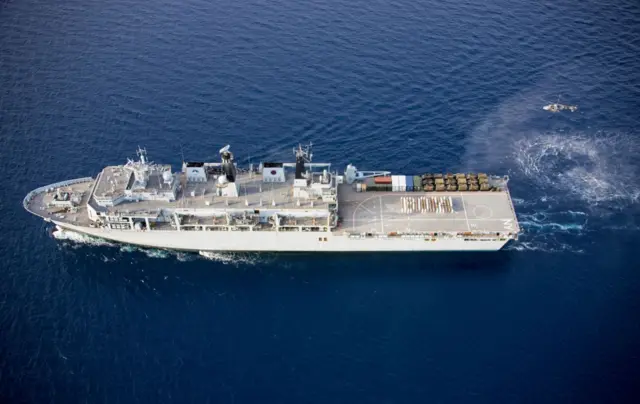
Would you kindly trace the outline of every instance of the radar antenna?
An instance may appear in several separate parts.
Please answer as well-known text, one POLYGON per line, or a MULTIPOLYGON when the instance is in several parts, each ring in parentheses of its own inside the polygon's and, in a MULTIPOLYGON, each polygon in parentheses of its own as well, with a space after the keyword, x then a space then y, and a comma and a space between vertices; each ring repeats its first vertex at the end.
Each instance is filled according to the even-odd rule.
POLYGON ((143 165, 146 164, 147 160, 147 153, 146 148, 142 148, 139 146, 138 145, 137 154, 140 159, 140 161, 143 165))
POLYGON ((312 162, 313 154, 311 150, 313 145, 311 142, 307 145, 303 147, 300 143, 298 147, 293 149, 293 152, 297 159, 300 158, 304 159, 304 161, 308 163, 312 162))

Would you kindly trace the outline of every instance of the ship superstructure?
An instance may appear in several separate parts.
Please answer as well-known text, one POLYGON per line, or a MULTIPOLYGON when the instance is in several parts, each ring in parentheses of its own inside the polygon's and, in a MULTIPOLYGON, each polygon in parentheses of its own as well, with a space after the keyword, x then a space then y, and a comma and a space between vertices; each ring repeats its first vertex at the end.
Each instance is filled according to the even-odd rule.
POLYGON ((508 178, 475 174, 450 174, 394 175, 388 171, 361 171, 349 163, 342 174, 332 170, 330 163, 312 162, 311 147, 299 146, 293 150, 295 162, 265 162, 244 169, 237 166, 229 145, 219 150, 220 160, 216 162, 183 161, 180 172, 173 172, 171 166, 149 162, 145 149, 137 149, 138 158, 123 165, 105 167, 95 179, 90 177, 61 182, 37 189, 28 194, 23 203, 27 210, 65 229, 119 242, 158 248, 207 252, 220 251, 357 251, 498 250, 520 232, 507 186, 508 178))

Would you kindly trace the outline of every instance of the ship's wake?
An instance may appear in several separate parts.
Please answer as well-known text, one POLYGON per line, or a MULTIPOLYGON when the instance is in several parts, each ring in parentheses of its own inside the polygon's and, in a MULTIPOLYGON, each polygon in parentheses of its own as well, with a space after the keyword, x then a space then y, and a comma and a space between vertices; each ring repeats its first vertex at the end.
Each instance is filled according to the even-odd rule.
MULTIPOLYGON (((518 213, 519 224, 524 231, 524 233, 518 241, 507 246, 505 250, 528 251, 563 252, 581 253, 585 252, 583 247, 579 247, 573 244, 572 240, 585 234, 588 230, 588 225, 589 217, 586 212, 566 210, 560 211, 549 208, 543 210, 539 208, 535 213, 518 213)), ((520 210, 518 201, 515 201, 516 212, 520 210)))
MULTIPOLYGON (((192 261, 201 259, 235 266, 245 265, 254 266, 264 262, 266 258, 260 254, 242 253, 214 253, 210 252, 205 255, 201 254, 184 252, 160 249, 148 248, 111 242, 107 240, 55 227, 51 234, 55 239, 61 241, 61 245, 65 248, 78 249, 86 246, 97 247, 107 247, 118 249, 120 253, 140 253, 150 258, 163 259, 175 259, 182 262, 192 261)), ((106 262, 115 260, 101 253, 100 258, 106 262)))
POLYGON ((84 246, 82 245, 99 246, 116 247, 116 244, 103 239, 98 238, 67 230, 56 227, 50 234, 57 240, 61 241, 63 246, 75 249, 84 246))
POLYGON ((549 118, 528 100, 539 98, 529 93, 515 96, 503 105, 472 132, 467 148, 468 170, 507 172, 512 178, 510 188, 523 234, 518 242, 511 244, 507 249, 516 250, 563 251, 580 252, 584 250, 585 235, 593 231, 625 229, 629 231, 638 230, 638 203, 640 199, 640 163, 636 160, 640 152, 640 139, 632 133, 609 131, 580 131, 571 129, 574 123, 559 118, 565 127, 559 128, 544 120, 549 118), (534 129, 538 122, 547 123, 550 128, 534 129))
POLYGON ((590 211, 604 213, 608 210, 626 209, 629 205, 637 203, 640 199, 639 167, 635 159, 640 151, 635 137, 619 133, 601 132, 590 135, 585 133, 547 133, 532 137, 524 137, 514 142, 512 155, 519 171, 537 187, 548 190, 553 190, 584 203, 590 211))
POLYGON ((251 253, 211 252, 207 252, 205 253, 201 252, 200 257, 206 260, 209 260, 221 263, 227 265, 232 265, 236 266, 243 265, 247 265, 254 266, 260 263, 264 263, 265 257, 263 254, 251 253))

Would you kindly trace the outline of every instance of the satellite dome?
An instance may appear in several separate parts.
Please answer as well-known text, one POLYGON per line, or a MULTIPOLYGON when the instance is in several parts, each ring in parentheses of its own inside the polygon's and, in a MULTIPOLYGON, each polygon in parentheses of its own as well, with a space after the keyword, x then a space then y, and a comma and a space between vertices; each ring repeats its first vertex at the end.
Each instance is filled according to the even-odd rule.
POLYGON ((219 185, 223 185, 227 183, 228 182, 226 176, 224 175, 222 175, 218 177, 218 183, 219 185))
POLYGON ((164 171, 162 175, 164 182, 170 182, 172 180, 172 176, 171 172, 167 171, 164 171))
POLYGON ((349 184, 353 183, 358 175, 358 172, 356 167, 351 164, 349 164, 346 169, 345 172, 345 179, 348 184, 349 184))

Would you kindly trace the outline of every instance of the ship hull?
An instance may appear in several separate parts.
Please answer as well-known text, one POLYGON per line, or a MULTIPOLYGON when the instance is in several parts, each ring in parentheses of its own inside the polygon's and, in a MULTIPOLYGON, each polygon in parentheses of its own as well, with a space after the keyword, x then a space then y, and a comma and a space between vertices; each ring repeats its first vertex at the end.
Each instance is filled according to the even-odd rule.
POLYGON ((498 251, 507 243, 508 239, 466 240, 462 238, 403 238, 399 237, 379 238, 370 237, 362 238, 355 238, 340 234, 319 232, 242 232, 153 230, 149 231, 125 231, 79 226, 51 220, 60 228, 116 242, 147 247, 182 251, 239 252, 377 252, 422 251, 498 251))

